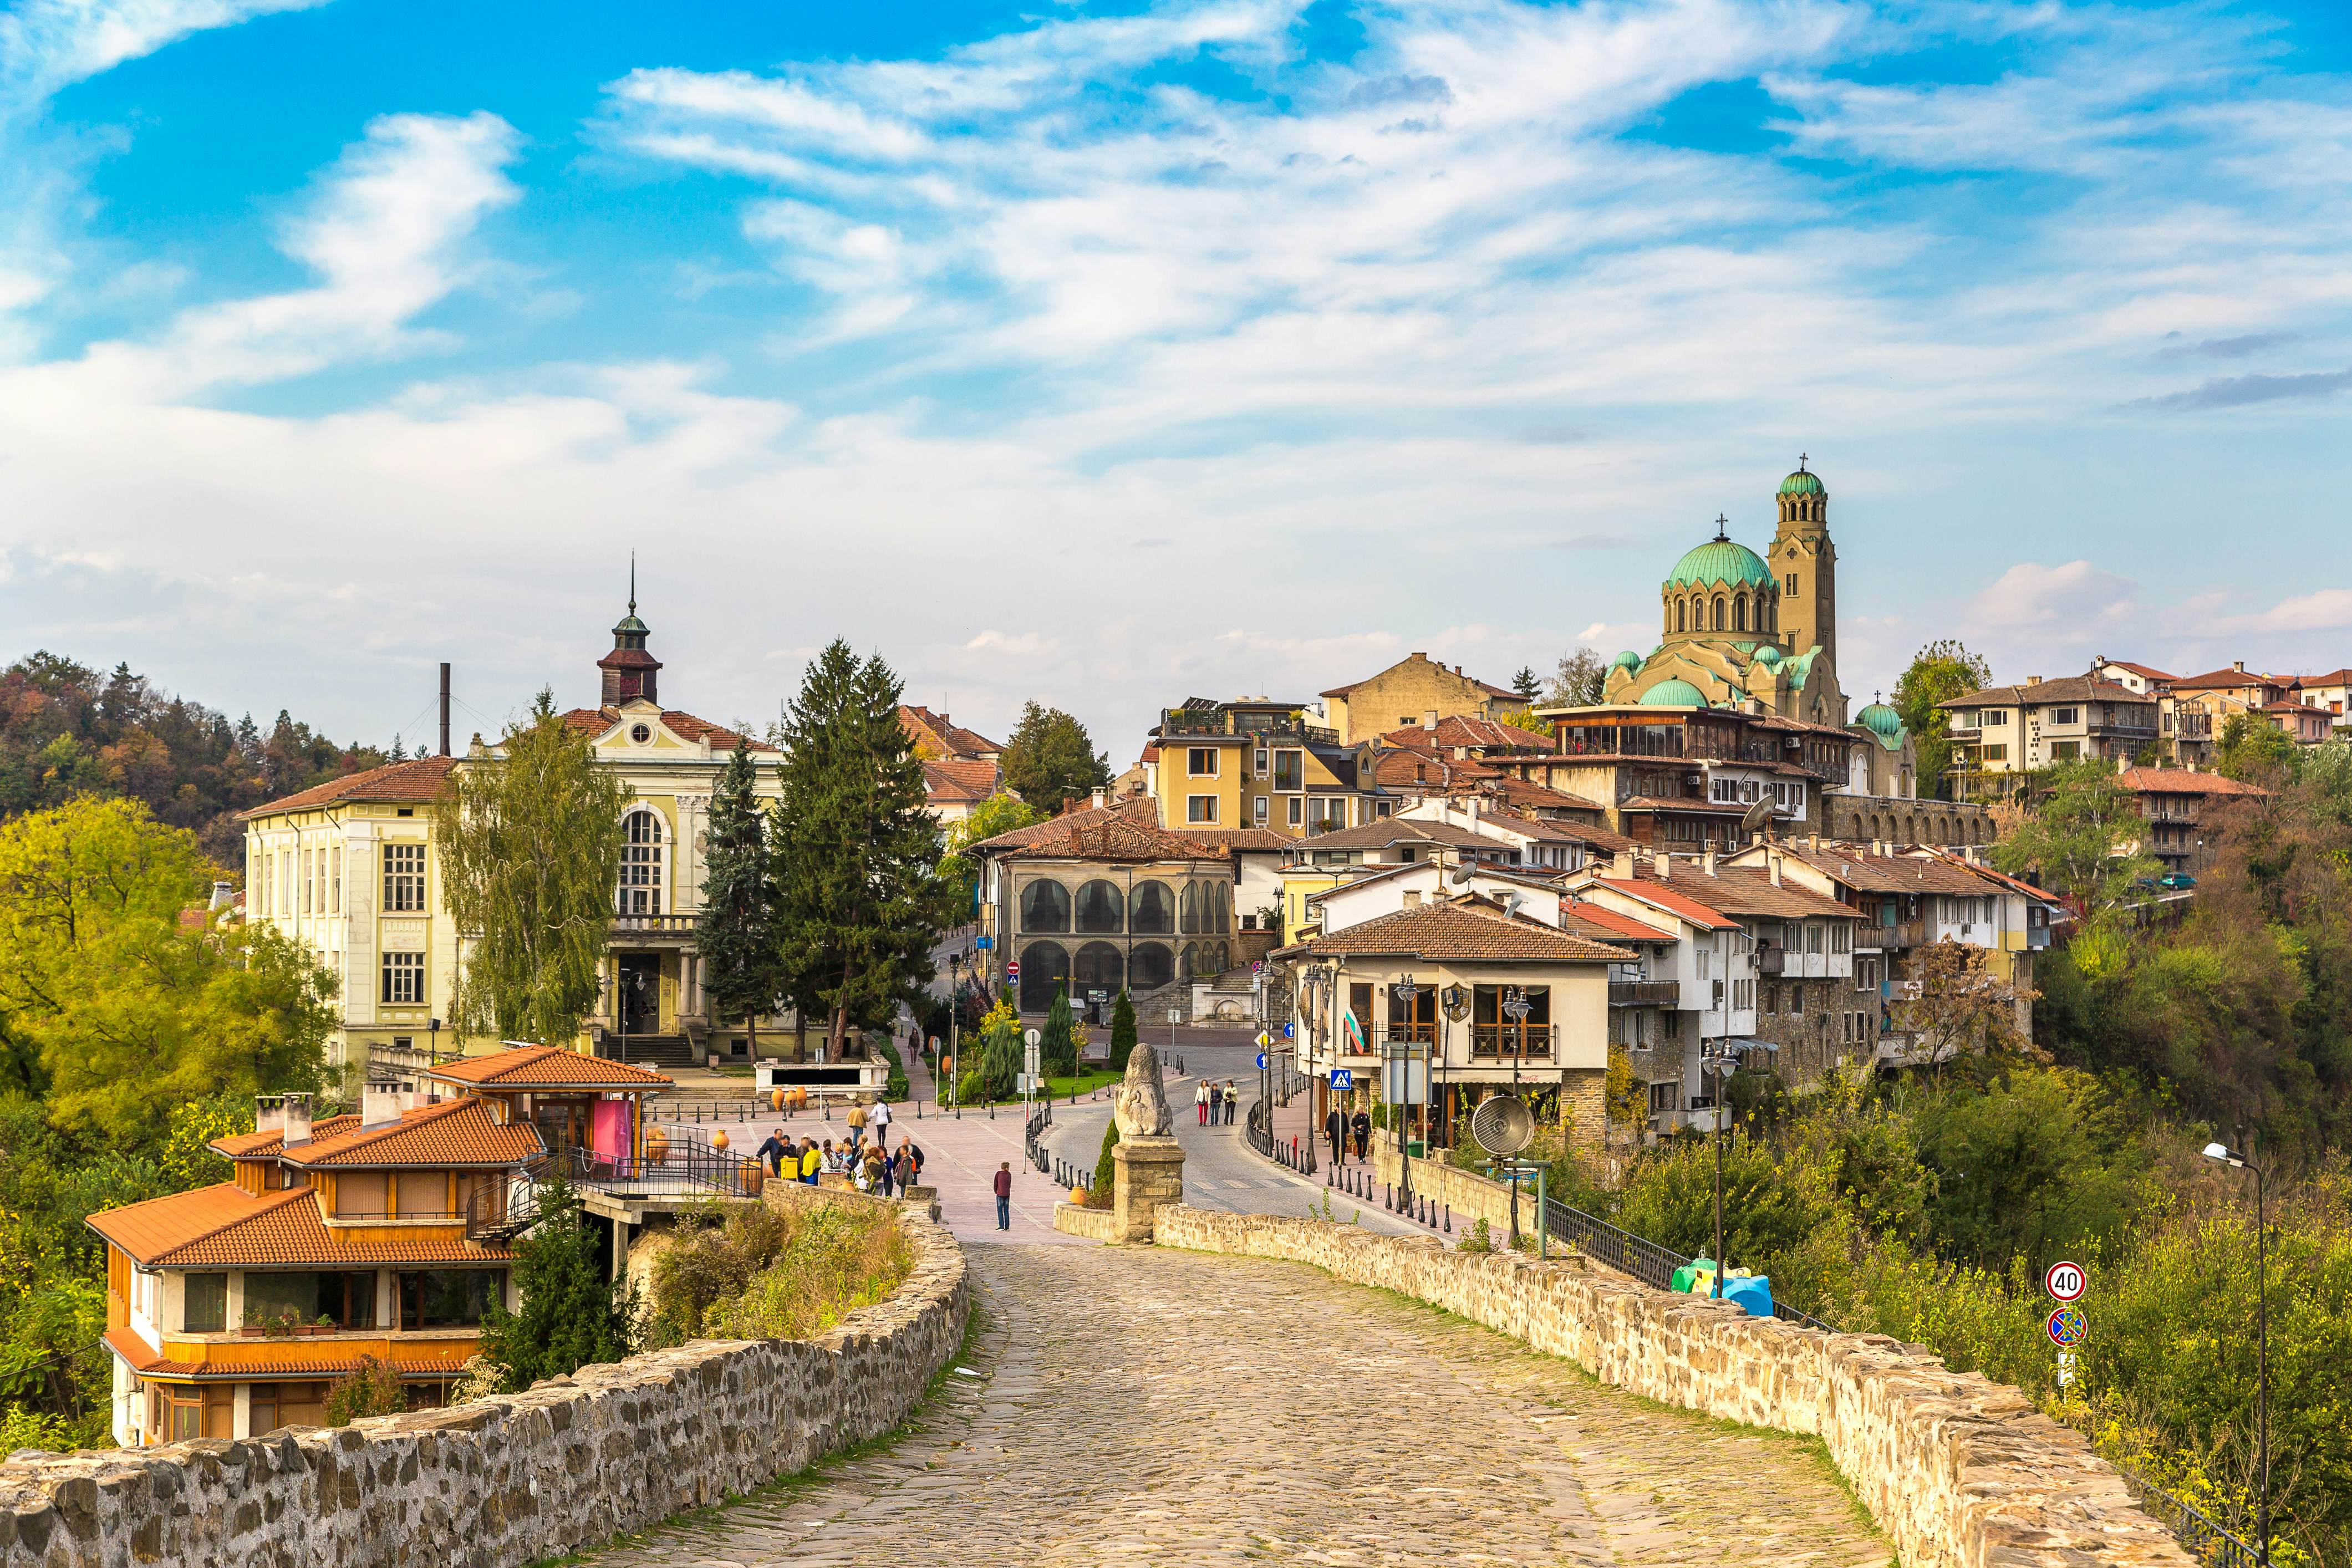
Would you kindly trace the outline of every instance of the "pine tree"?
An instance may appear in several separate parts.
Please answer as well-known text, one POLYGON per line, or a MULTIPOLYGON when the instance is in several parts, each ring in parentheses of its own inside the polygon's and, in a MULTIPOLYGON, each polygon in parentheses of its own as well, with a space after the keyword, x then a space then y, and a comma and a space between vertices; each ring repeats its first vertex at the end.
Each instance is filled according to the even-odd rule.
POLYGON ((697 946, 706 966, 706 989, 719 1017, 739 1016, 744 1021, 751 1056, 757 1060, 757 1018, 778 1005, 783 988, 782 945, 777 930, 775 897, 761 808, 755 795, 756 770, 749 746, 736 748, 712 797, 709 818, 703 913, 697 932, 697 946))
POLYGON ((980 1057, 982 1097, 988 1100, 1002 1100, 1012 1096, 1024 1056, 1024 1037, 1016 1021, 1000 1019, 988 1029, 980 1057))
POLYGON ((1048 816, 1057 815, 1071 802, 1113 782, 1107 753, 1096 752, 1085 726, 1065 711, 1045 709, 1033 700, 1026 703, 999 760, 1003 784, 1030 806, 1048 816))
POLYGON ((1109 1207, 1112 1204, 1116 1174, 1116 1162, 1113 1152, 1120 1138, 1117 1117, 1108 1119, 1100 1146, 1091 1190, 1093 1201, 1089 1206, 1109 1207))
POLYGON ((1113 1071, 1124 1073, 1138 1039, 1137 1019, 1129 994, 1123 987, 1115 1005, 1111 1027, 1109 1066, 1113 1071))
POLYGON ((444 900, 458 930, 478 933, 460 973, 450 1010, 458 1036, 569 1045, 596 1001, 622 857, 623 809, 632 792, 613 772, 596 767, 586 742, 570 732, 542 689, 528 726, 507 737, 499 759, 474 762, 452 773, 435 811, 444 900))
POLYGON ((1530 666, 1523 666, 1512 678, 1511 688, 1523 701, 1533 702, 1542 692, 1542 684, 1530 666))
POLYGON ((595 1233, 582 1221, 580 1199, 559 1174, 543 1197, 541 1221, 516 1244, 515 1281, 521 1307, 511 1313, 495 1300, 482 1318, 481 1355, 500 1369, 502 1389, 518 1393, 542 1379, 569 1375, 583 1365, 619 1361, 630 1352, 635 1307, 627 1293, 604 1279, 599 1261, 601 1244, 595 1233))
POLYGON ((786 755, 770 842, 787 994, 803 1014, 828 1017, 828 1059, 839 1059, 850 1030, 887 1026, 900 1002, 915 999, 930 978, 930 946, 949 919, 948 900, 937 871, 942 847, 938 824, 928 810, 921 765, 898 717, 901 684, 879 657, 861 660, 838 639, 814 661, 781 731, 786 755))
POLYGON ((1073 1016, 1066 984, 1059 984, 1041 1032, 1040 1064, 1042 1072, 1047 1076, 1075 1076, 1076 1069, 1076 1047, 1073 1032, 1073 1016))

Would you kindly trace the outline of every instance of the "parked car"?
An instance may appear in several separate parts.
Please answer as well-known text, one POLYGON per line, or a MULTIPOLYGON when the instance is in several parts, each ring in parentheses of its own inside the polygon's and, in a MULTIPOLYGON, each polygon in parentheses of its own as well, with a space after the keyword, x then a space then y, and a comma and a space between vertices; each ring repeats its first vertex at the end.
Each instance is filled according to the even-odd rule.
POLYGON ((2164 890, 2183 890, 2193 889, 2197 884, 2194 875, 2180 872, 2165 874, 2158 880, 2158 886, 2164 890))

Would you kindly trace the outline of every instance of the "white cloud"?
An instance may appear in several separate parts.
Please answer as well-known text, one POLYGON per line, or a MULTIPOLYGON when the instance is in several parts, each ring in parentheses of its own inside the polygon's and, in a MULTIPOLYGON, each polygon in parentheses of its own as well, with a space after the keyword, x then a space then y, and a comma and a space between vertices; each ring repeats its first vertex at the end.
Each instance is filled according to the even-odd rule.
POLYGON ((1976 623, 1999 629, 2054 628, 2066 637, 2079 639, 2092 637, 2133 613, 2132 584, 2118 575, 2097 568, 2085 559, 2053 566, 2027 562, 2012 565, 1970 602, 1970 616, 1976 623))
POLYGON ((39 101, 63 87, 96 76, 123 62, 148 55, 192 33, 236 25, 266 14, 309 8, 325 0, 21 0, 13 9, 0 15, 0 101, 13 100, 21 110, 39 101))
POLYGON ((2236 633, 2283 633, 2332 631, 2352 628, 2352 588, 2326 588, 2284 599, 2267 610, 2252 615, 2227 617, 2217 623, 2216 629, 2236 633))

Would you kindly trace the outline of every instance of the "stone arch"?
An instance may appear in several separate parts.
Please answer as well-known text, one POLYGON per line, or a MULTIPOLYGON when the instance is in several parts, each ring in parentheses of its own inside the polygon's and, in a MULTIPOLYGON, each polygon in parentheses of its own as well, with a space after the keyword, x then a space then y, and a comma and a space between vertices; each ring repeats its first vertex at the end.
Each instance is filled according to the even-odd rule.
POLYGON ((1061 932, 1070 931, 1071 903, 1068 890, 1058 882, 1048 879, 1038 879, 1023 888, 1021 898, 1021 928, 1024 932, 1037 931, 1061 932))
POLYGON ((1174 934, 1176 928, 1176 906, 1174 895, 1166 883, 1155 879, 1139 882, 1134 887, 1129 908, 1129 931, 1135 934, 1174 934))
POLYGON ((1076 897, 1075 929, 1081 932, 1116 934, 1123 931, 1125 923, 1125 899, 1118 886, 1106 879, 1094 879, 1081 885, 1076 897))
POLYGON ((1067 950, 1055 941, 1029 942, 1020 950, 1019 1010, 1029 1014, 1047 1011, 1061 985, 1070 977, 1070 959, 1067 950))
POLYGON ((1725 597, 1719 595, 1714 598, 1712 605, 1712 629, 1717 631, 1725 629, 1727 605, 1725 597))
POLYGON ((1131 987, 1138 991, 1153 989, 1168 984, 1174 977, 1174 959, 1171 949, 1165 944, 1158 942, 1142 942, 1135 945, 1129 957, 1129 980, 1131 987))
POLYGON ((1108 942, 1093 942, 1078 949, 1074 963, 1072 994, 1074 1000, 1083 1000, 1088 992, 1098 989, 1114 995, 1125 986, 1126 961, 1118 947, 1108 942))

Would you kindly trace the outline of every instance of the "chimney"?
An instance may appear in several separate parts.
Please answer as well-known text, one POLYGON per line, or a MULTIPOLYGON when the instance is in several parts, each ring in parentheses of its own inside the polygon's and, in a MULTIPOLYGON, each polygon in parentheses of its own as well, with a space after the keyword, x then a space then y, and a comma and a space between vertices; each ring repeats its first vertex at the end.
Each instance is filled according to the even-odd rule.
POLYGON ((1091 803, 1093 807, 1097 809, 1104 808, 1108 802, 1107 789, 1100 787, 1097 787, 1091 791, 1091 803))
POLYGON ((361 1110, 362 1126, 373 1127, 397 1121, 413 1097, 397 1082, 390 1080, 370 1080, 363 1085, 361 1110))
POLYGON ((1818 852, 1820 846, 1820 838, 1818 833, 1812 833, 1807 835, 1807 846, 1809 852, 1818 852))
POLYGON ((2042 679, 2041 675, 2030 675, 2027 679, 2026 685, 2031 686, 2038 685, 2042 679))
POLYGON ((1439 721, 1439 714, 1437 710, 1433 710, 1424 711, 1423 727, 1434 732, 1439 721))
POLYGON ((233 885, 226 881, 215 881, 212 885, 212 890, 208 907, 216 910, 226 907, 233 901, 233 885))
POLYGON ((1653 854, 1652 864, 1657 877, 1662 880, 1670 879, 1672 855, 1668 854, 1653 854))
POLYGON ((451 701, 451 664, 444 660, 439 667, 439 755, 446 757, 450 756, 451 701))
POLYGON ((1772 885, 1779 888, 1782 883, 1782 856, 1778 850, 1768 850, 1767 860, 1768 875, 1772 885))
POLYGON ((281 1126, 284 1144, 289 1147, 310 1142, 312 1097, 308 1093, 290 1093, 284 1096, 281 1126))
POLYGON ((1886 846, 1885 840, 1874 838, 1871 845, 1871 852, 1874 857, 1885 858, 1886 852, 1886 846))
POLYGON ((285 1097, 278 1095, 256 1096, 256 1131, 265 1132, 280 1130, 284 1123, 285 1097))
POLYGON ((1611 870, 1613 879, 1631 882, 1635 877, 1633 851, 1629 847, 1616 852, 1612 858, 1611 870))
POLYGON ((2242 659, 2232 660, 2232 668, 2234 671, 2242 672, 2246 669, 2245 660, 2242 659))
POLYGON ((1469 830, 1475 834, 1479 831, 1481 816, 1480 803, 1476 795, 1472 795, 1466 803, 1466 808, 1469 830))
POLYGON ((1702 853, 1702 867, 1705 875, 1711 878, 1717 875, 1716 851, 1711 838, 1702 853))

